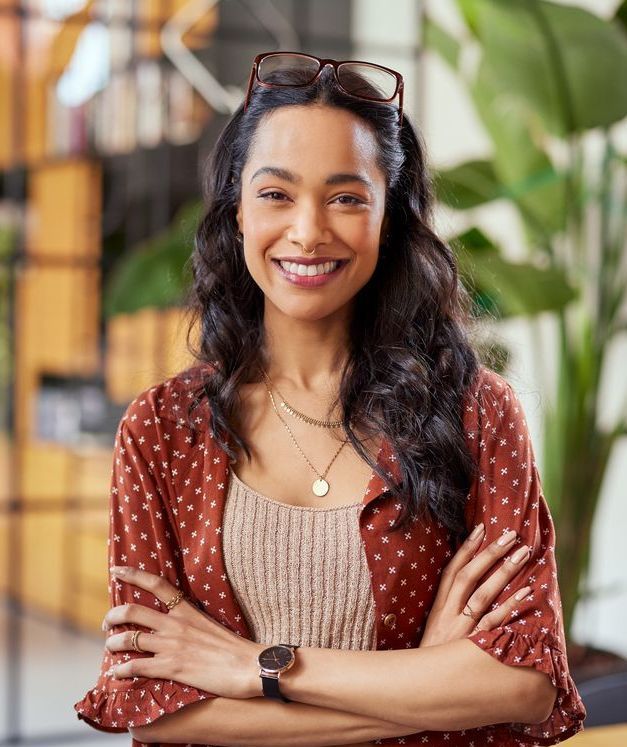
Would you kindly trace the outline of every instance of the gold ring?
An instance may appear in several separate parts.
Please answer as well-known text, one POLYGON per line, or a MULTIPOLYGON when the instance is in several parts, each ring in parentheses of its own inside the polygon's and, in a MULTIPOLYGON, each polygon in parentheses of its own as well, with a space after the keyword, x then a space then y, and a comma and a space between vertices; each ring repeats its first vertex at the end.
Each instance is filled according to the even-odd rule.
POLYGON ((138 652, 142 653, 146 652, 141 648, 140 648, 137 642, 138 638, 142 631, 136 630, 135 630, 132 635, 131 640, 131 644, 133 649, 138 652))
POLYGON ((472 609, 468 603, 467 603, 465 607, 462 611, 462 613, 466 616, 470 617, 476 621, 477 623, 480 619, 474 616, 472 609), (465 610, 467 606, 470 611, 468 614, 465 610))
POLYGON ((180 589, 166 604, 167 609, 170 610, 174 608, 184 597, 184 592, 180 589))

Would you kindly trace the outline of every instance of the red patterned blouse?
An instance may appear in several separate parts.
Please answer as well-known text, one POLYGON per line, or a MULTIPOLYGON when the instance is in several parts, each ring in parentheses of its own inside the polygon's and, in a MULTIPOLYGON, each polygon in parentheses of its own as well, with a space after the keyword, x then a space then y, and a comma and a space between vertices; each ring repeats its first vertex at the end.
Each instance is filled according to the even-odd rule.
MULTIPOLYGON (((207 614, 236 633, 252 638, 226 573, 220 528, 229 478, 228 458, 206 428, 211 414, 205 398, 194 412, 197 432, 186 423, 186 408, 207 367, 194 366, 141 393, 130 403, 119 424, 115 439, 110 502, 109 565, 132 565, 163 576, 186 591, 207 614)), ((478 461, 480 471, 467 496, 466 521, 469 530, 482 520, 487 528, 482 548, 513 527, 519 535, 518 543, 531 546, 532 556, 492 605, 503 603, 515 589, 531 584, 533 591, 520 604, 508 623, 490 631, 477 631, 467 637, 494 658, 509 665, 532 667, 548 674, 559 692, 551 716, 541 724, 509 723, 447 732, 425 731, 413 735, 375 740, 376 744, 432 745, 453 746, 556 744, 582 730, 586 712, 568 669, 555 558, 555 529, 543 493, 523 409, 509 382, 484 366, 465 398, 463 419, 468 445, 478 461)), ((392 498, 384 481, 373 471, 359 517, 376 606, 377 650, 418 647, 437 590, 440 573, 458 548, 441 522, 417 523, 406 532, 387 532, 402 506, 392 498)), ((174 681, 137 678, 117 680, 110 675, 110 667, 139 653, 105 651, 96 685, 74 706, 79 718, 102 731, 123 732, 203 699, 217 696, 174 681)), ((111 580, 110 605, 132 602, 167 610, 151 593, 111 580)), ((385 440, 378 457, 388 475, 400 481, 400 471, 390 444, 385 440)))

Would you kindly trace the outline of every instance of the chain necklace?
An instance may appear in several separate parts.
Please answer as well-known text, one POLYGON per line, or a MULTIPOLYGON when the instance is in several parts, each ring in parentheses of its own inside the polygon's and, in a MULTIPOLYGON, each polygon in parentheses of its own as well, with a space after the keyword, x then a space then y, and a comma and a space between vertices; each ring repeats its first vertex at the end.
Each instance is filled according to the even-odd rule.
POLYGON ((266 385, 272 404, 274 410, 288 432, 293 442, 301 454, 318 477, 312 484, 312 492, 319 497, 326 495, 330 488, 330 484, 325 478, 330 468, 342 449, 348 441, 348 439, 344 440, 336 452, 334 456, 324 472, 321 475, 302 450, 286 421, 282 418, 276 406, 272 390, 266 385))
POLYGON ((274 387, 281 398, 280 406, 292 416, 300 420, 319 427, 330 428, 338 428, 343 426, 342 420, 328 421, 313 418, 304 414, 297 410, 287 402, 276 386, 272 381, 264 369, 261 369, 262 374, 270 385, 274 387))

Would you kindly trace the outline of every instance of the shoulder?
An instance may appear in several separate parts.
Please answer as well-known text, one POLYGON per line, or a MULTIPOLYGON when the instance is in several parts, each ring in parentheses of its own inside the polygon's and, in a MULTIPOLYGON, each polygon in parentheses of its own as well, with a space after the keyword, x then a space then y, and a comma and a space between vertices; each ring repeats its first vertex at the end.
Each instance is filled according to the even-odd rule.
POLYGON ((510 429, 525 425, 524 412, 516 393, 510 383, 500 374, 482 364, 472 383, 465 392, 463 408, 463 418, 464 428, 468 441, 477 445, 478 441, 484 439, 488 436, 503 433, 503 429, 510 429))
POLYGON ((208 364, 198 364, 182 370, 143 390, 136 395, 127 406, 120 421, 120 426, 126 428, 135 435, 158 437, 161 433, 174 429, 203 431, 208 428, 211 412, 206 399, 203 395, 203 387, 212 375, 213 368, 208 364))
POLYGON ((475 399, 483 405, 498 402, 506 396, 509 396, 512 390, 510 383, 500 374, 486 366, 481 364, 473 381, 467 392, 470 397, 475 399))

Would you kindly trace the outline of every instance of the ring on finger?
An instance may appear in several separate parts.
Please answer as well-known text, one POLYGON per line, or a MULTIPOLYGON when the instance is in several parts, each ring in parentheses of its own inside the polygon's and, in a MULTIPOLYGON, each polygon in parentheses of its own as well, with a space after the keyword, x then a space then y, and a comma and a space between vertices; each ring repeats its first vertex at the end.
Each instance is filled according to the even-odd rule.
POLYGON ((477 622, 478 622, 480 618, 475 616, 472 609, 468 603, 467 603, 462 612, 465 616, 471 617, 473 619, 477 622), (468 608, 469 612, 466 612, 466 608, 468 608))
POLYGON ((145 653, 144 649, 140 648, 137 641, 142 631, 136 629, 131 636, 131 645, 134 650, 141 653, 145 653))
POLYGON ((180 589, 166 604, 167 609, 170 610, 174 608, 184 597, 184 592, 180 589))

